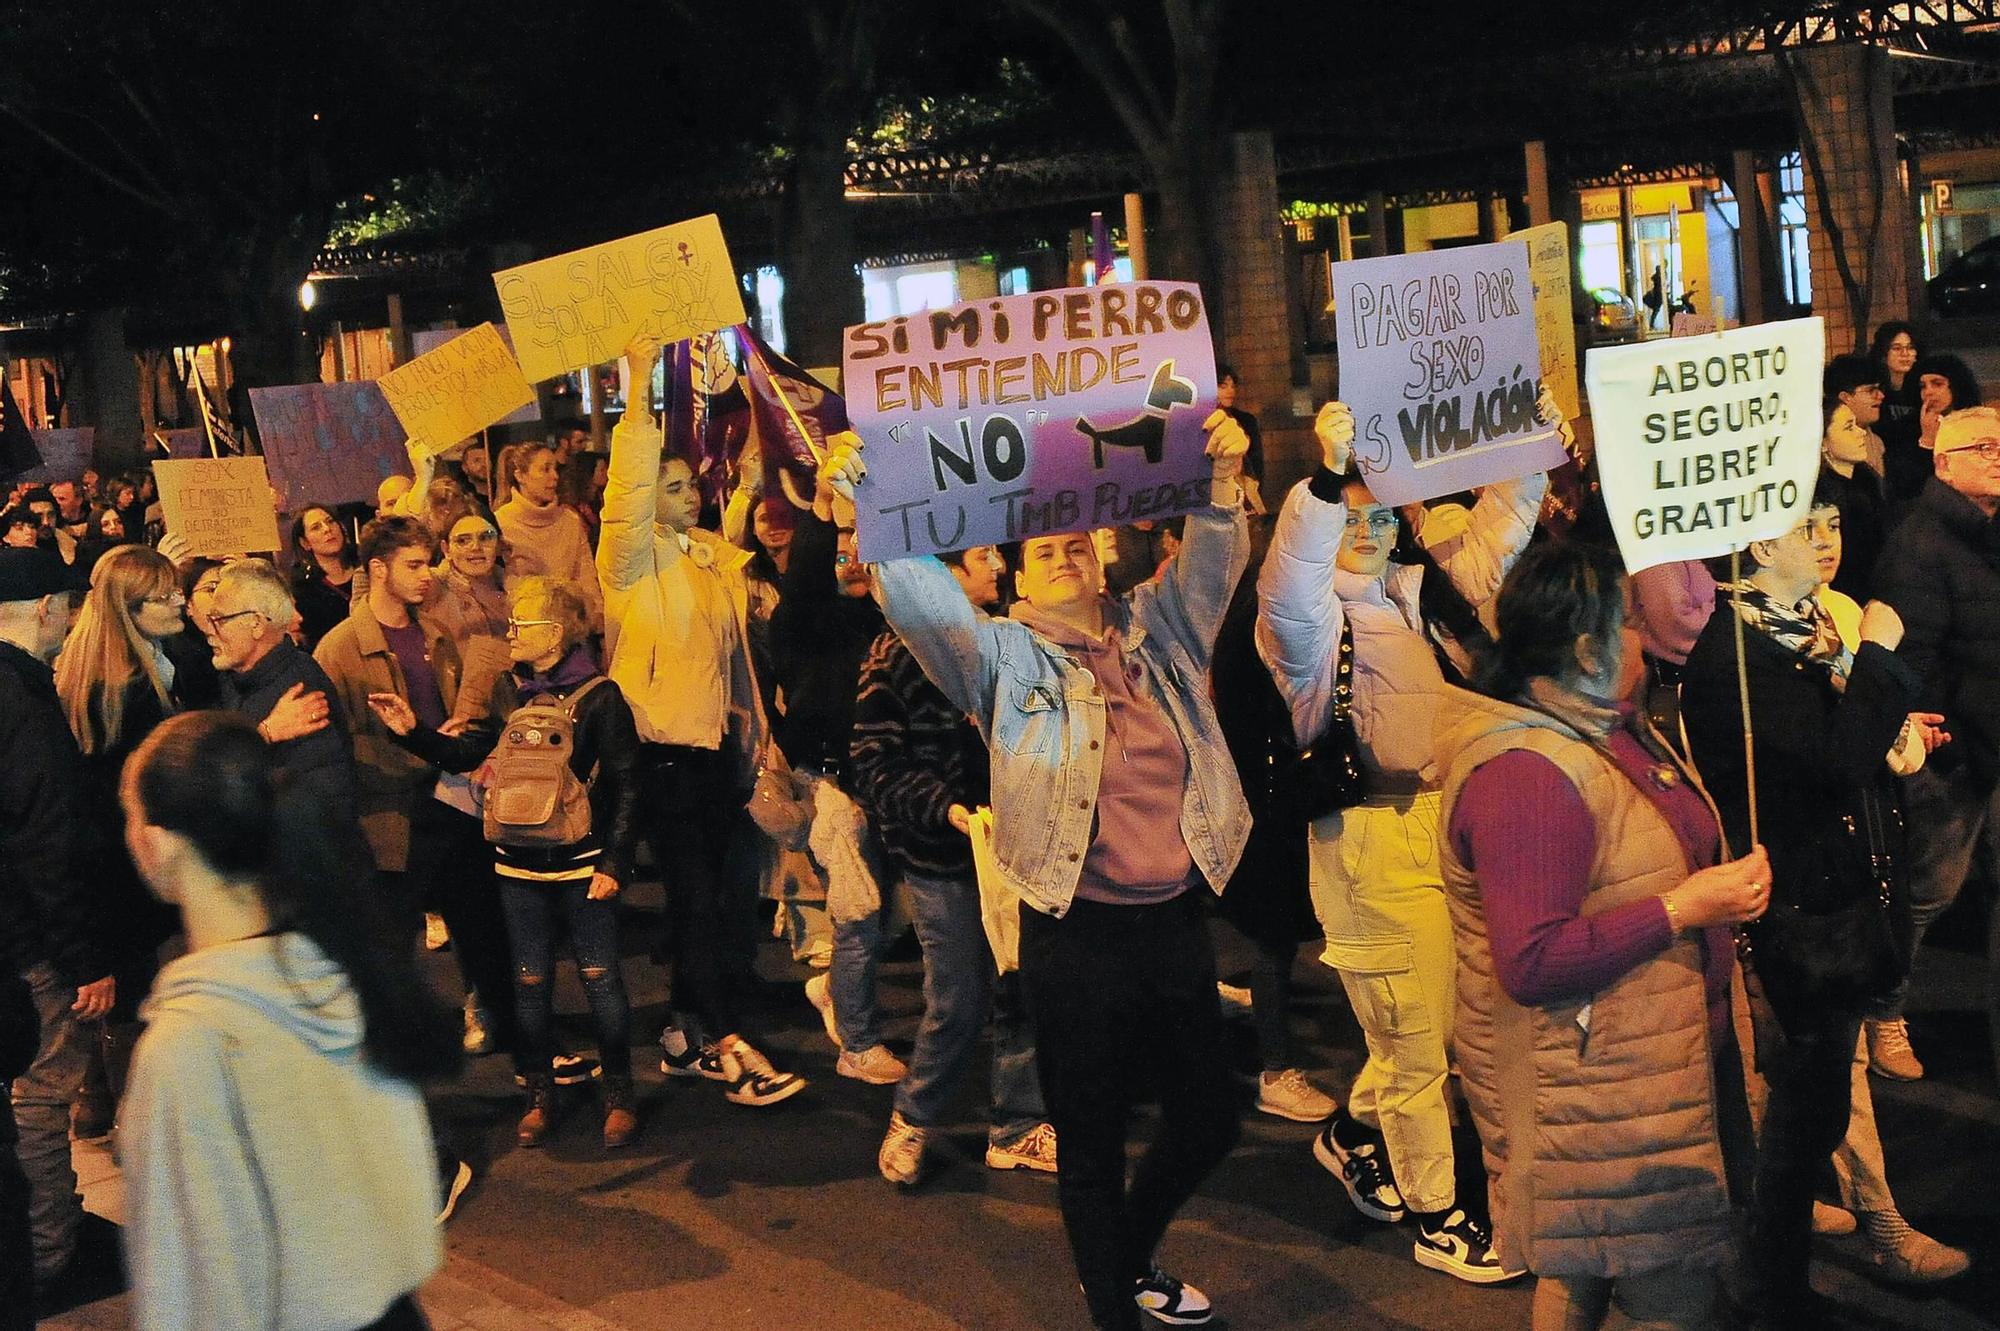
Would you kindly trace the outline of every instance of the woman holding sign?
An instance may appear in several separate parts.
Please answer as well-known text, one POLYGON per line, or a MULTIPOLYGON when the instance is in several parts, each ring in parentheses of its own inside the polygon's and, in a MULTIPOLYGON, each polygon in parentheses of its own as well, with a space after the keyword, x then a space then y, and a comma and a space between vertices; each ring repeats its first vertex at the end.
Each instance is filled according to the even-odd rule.
MULTIPOLYGON (((1504 573, 1528 543, 1547 483, 1542 476, 1488 486, 1449 545, 1417 550, 1418 563, 1392 564, 1400 520, 1352 469, 1354 422, 1348 407, 1333 401, 1316 418, 1323 466, 1287 498, 1260 579, 1259 648, 1289 706, 1300 745, 1316 744, 1330 731, 1343 672, 1351 672, 1351 715, 1366 794, 1356 806, 1322 814, 1309 829, 1312 897, 1327 940, 1322 959, 1338 971, 1368 1043, 1369 1057, 1348 1098, 1314 1144, 1315 1157, 1340 1179, 1355 1207, 1373 1220, 1418 1222, 1413 1254, 1418 1263, 1476 1284, 1498 1283, 1523 1273, 1498 1259, 1488 1230, 1459 1204, 1445 1087, 1453 1011, 1454 942, 1438 865, 1439 767, 1432 734, 1448 668, 1462 672, 1484 635, 1473 607, 1492 598, 1504 573)), ((1558 417, 1546 395, 1538 409, 1545 422, 1558 417)))

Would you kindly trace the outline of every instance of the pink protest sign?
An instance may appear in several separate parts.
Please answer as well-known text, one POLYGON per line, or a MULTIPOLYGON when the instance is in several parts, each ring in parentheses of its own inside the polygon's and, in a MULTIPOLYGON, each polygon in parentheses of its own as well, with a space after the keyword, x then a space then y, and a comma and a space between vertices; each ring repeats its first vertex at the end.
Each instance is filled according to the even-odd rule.
POLYGON ((403 429, 376 383, 369 380, 249 389, 249 394, 272 484, 282 497, 282 510, 294 514, 308 505, 374 501, 380 482, 391 474, 412 475, 403 429))
POLYGON ((849 419, 867 444, 868 475, 857 492, 857 535, 862 559, 890 559, 1173 516, 1209 502, 1203 423, 1215 408, 1215 368, 1204 303, 1194 283, 1150 282, 1063 290, 981 300, 847 329, 842 369, 849 419))

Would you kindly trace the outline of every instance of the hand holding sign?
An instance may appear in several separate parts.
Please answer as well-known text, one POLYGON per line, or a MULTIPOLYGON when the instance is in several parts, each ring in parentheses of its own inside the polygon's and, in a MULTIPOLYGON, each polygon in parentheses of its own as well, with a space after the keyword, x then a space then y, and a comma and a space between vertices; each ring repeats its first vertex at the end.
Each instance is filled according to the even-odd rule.
POLYGON ((1323 405, 1315 417, 1314 432, 1321 449, 1323 466, 1329 471, 1337 475, 1344 473, 1352 463, 1355 432, 1353 412, 1345 403, 1335 400, 1323 405))

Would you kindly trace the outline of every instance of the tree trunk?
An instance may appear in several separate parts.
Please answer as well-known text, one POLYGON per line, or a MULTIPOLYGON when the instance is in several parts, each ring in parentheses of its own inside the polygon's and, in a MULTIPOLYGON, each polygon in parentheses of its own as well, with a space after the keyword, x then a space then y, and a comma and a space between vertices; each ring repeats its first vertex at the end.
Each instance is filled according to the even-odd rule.
POLYGON ((1221 308, 1228 297, 1221 280, 1220 216, 1218 190, 1227 179, 1221 170, 1221 151, 1206 133, 1192 133, 1163 141, 1144 152, 1160 198, 1158 233, 1148 258, 1153 278, 1197 282, 1201 287, 1212 330, 1221 327, 1221 308))
POLYGON ((786 178, 781 214, 782 260, 785 283, 782 304, 788 356, 804 367, 839 365, 844 327, 861 322, 864 310, 861 279, 855 269, 853 220, 844 193, 848 157, 843 119, 824 132, 812 131, 798 142, 786 178))

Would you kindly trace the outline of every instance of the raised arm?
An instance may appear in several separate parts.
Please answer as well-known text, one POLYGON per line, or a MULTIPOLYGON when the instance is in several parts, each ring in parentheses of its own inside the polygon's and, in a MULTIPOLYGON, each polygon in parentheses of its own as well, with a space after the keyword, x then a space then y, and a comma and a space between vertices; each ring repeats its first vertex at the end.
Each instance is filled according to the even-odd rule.
POLYGON ((1258 580, 1259 609, 1255 635, 1258 650, 1291 712, 1297 742, 1307 744, 1324 732, 1331 718, 1335 669, 1334 655, 1344 625, 1344 613, 1332 582, 1346 511, 1339 479, 1351 458, 1352 414, 1344 404, 1331 401, 1320 410, 1314 428, 1322 449, 1322 464, 1310 479, 1296 485, 1281 508, 1272 542, 1258 580))
POLYGON ((1179 639, 1197 664, 1206 669, 1233 593, 1248 563, 1249 541, 1240 478, 1248 437, 1234 420, 1218 409, 1205 424, 1210 432, 1207 450, 1212 462, 1211 505, 1187 514, 1182 545, 1159 580, 1142 583, 1130 593, 1132 615, 1151 632, 1179 639))
MULTIPOLYGON (((1463 531, 1436 543, 1418 538, 1466 601, 1475 608, 1484 608, 1497 594, 1502 580, 1529 543, 1548 487, 1547 474, 1534 475, 1483 487, 1463 531)), ((1551 394, 1545 388, 1537 401, 1538 416, 1544 424, 1558 427, 1567 445, 1574 439, 1551 394)))
MULTIPOLYGON (((600 539, 595 562, 607 598, 625 593, 656 572, 654 532, 657 490, 664 436, 644 404, 644 397, 637 397, 612 430, 607 485, 600 513, 600 539)), ((659 352, 657 341, 641 333, 626 350, 626 361, 633 385, 649 384, 659 352)))

